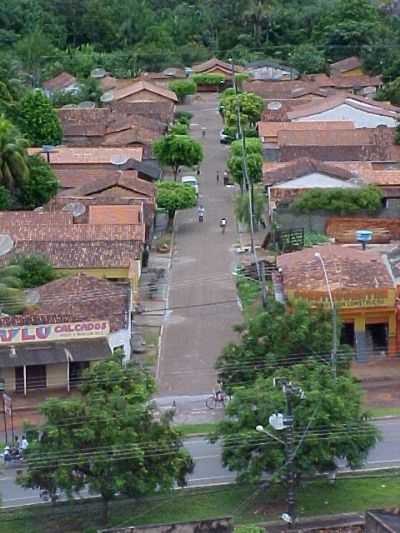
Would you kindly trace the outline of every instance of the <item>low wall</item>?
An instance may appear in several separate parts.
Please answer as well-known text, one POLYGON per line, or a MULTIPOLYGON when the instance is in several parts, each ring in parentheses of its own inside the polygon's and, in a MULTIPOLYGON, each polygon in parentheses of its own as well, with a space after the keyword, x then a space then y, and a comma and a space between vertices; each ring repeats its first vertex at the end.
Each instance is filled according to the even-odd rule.
MULTIPOLYGON (((311 214, 299 213, 292 211, 288 208, 284 208, 280 207, 274 211, 273 218, 274 222, 279 225, 280 229, 285 230, 296 228, 304 228, 307 232, 311 231, 321 233, 325 233, 325 229, 328 221, 333 218, 342 218, 347 220, 352 219, 398 219, 390 221, 393 225, 397 223, 399 226, 400 213, 398 209, 383 209, 372 216, 364 211, 353 215, 342 217, 322 211, 316 211, 311 214)), ((364 229, 360 227, 359 229, 364 229)))
POLYGON ((191 522, 168 524, 164 524, 144 526, 134 526, 101 530, 97 533, 233 533, 233 523, 231 518, 220 518, 191 522))

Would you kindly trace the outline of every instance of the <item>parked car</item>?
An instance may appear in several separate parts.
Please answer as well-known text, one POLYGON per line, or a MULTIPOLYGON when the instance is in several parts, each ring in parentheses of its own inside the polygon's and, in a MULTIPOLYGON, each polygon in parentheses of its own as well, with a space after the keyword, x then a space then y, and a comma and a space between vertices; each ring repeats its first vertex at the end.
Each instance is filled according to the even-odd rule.
POLYGON ((199 187, 197 178, 194 176, 183 176, 181 182, 182 180, 182 183, 190 186, 194 188, 197 196, 199 196, 199 187))

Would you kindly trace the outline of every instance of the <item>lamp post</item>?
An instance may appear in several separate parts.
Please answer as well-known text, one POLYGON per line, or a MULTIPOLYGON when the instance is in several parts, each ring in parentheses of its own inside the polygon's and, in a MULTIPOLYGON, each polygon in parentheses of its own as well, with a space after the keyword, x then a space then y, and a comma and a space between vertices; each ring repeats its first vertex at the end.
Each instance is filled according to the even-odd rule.
POLYGON ((320 253, 316 251, 315 257, 320 261, 323 271, 328 294, 331 308, 332 318, 332 338, 331 361, 332 369, 335 380, 336 378, 337 352, 337 315, 336 306, 334 301, 332 292, 324 261, 320 253))
POLYGON ((8 442, 7 426, 6 409, 4 399, 5 384, 5 380, 2 378, 0 378, 0 392, 2 401, 3 409, 4 425, 5 435, 5 439, 6 445, 8 442))

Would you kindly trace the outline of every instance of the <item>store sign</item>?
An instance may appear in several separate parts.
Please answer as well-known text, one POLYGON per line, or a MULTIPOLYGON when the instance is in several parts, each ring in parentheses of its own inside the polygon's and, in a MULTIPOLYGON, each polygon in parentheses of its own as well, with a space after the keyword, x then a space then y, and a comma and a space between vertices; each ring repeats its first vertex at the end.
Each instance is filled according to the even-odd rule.
MULTIPOLYGON (((350 290, 333 290, 333 296, 336 306, 344 309, 351 308, 391 307, 395 305, 395 289, 368 289, 350 290)), ((329 306, 330 302, 327 292, 315 291, 300 291, 293 291, 293 297, 306 299, 314 304, 329 306)))
POLYGON ((0 328, 0 345, 5 344, 12 344, 31 343, 47 341, 56 341, 79 338, 84 338, 103 337, 108 335, 110 331, 109 321, 81 321, 83 322, 66 323, 39 325, 34 325, 5 328, 0 328))

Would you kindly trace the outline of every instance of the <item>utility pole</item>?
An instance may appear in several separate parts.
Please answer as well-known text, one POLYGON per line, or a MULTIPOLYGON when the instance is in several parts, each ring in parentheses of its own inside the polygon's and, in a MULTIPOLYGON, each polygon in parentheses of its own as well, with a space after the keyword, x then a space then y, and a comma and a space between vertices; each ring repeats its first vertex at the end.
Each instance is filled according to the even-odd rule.
MULTIPOLYGON (((266 434, 283 444, 285 449, 285 459, 287 490, 287 513, 282 513, 282 519, 287 522, 289 529, 295 528, 296 516, 296 506, 295 473, 294 462, 297 450, 294 445, 294 419, 292 399, 294 397, 305 398, 304 393, 300 386, 291 383, 285 378, 274 378, 274 386, 280 386, 286 398, 286 414, 276 413, 270 416, 269 423, 275 430, 280 431, 284 430, 284 439, 282 440, 271 434, 261 426, 257 426, 255 430, 266 434)), ((308 428, 302 438, 303 439, 308 430, 308 428)))
POLYGON ((261 284, 261 295, 263 307, 267 308, 267 295, 264 264, 260 265, 255 248, 254 239, 254 207, 253 185, 249 177, 248 172, 245 135, 241 125, 240 106, 238 95, 238 89, 236 81, 235 66, 232 58, 230 58, 232 74, 232 81, 235 92, 236 100, 237 139, 241 141, 242 165, 245 184, 248 196, 250 225, 250 245, 251 253, 253 256, 257 271, 257 276, 261 284))

